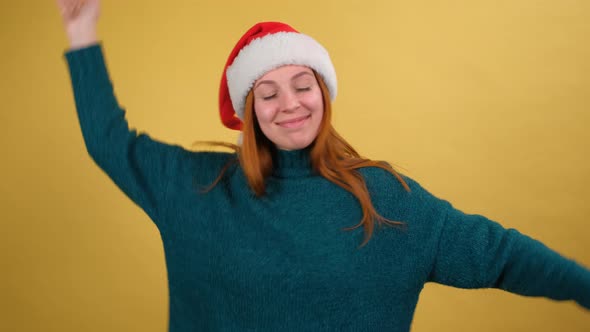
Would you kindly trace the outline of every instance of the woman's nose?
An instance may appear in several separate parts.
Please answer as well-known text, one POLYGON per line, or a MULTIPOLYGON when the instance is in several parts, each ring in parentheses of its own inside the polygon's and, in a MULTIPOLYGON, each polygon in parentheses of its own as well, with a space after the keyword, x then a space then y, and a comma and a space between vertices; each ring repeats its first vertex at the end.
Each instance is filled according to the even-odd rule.
POLYGON ((280 98, 280 106, 282 111, 291 111, 295 110, 300 107, 300 103, 298 97, 295 92, 289 91, 283 93, 280 98))

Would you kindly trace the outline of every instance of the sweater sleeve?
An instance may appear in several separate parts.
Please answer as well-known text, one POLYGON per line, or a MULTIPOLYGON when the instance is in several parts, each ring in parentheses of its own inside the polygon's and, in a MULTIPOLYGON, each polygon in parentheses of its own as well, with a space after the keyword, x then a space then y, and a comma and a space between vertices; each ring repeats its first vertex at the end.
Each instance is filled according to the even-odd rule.
POLYGON ((439 239, 438 250, 430 277, 430 281, 461 288, 499 288, 514 293, 527 296, 541 296, 556 300, 573 300, 585 308, 590 309, 590 270, 570 259, 567 259, 538 241, 520 233, 513 229, 505 229, 501 225, 482 216, 466 214, 454 208, 443 200, 446 211, 439 239))
POLYGON ((95 44, 88 47, 64 52, 69 69, 78 117, 88 153, 96 163, 114 182, 123 192, 146 212, 158 225, 157 214, 158 205, 164 198, 167 184, 177 159, 183 148, 156 141, 145 134, 139 134, 134 130, 129 129, 124 110, 118 105, 103 55, 101 44, 95 44))

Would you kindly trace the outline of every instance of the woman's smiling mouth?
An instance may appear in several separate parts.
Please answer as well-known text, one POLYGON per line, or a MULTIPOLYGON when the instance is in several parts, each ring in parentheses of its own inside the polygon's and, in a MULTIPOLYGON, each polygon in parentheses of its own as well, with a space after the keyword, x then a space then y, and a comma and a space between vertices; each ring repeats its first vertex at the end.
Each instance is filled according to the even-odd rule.
POLYGON ((306 121, 308 119, 312 116, 308 115, 304 116, 275 123, 278 125, 282 127, 289 128, 296 128, 302 126, 306 121))

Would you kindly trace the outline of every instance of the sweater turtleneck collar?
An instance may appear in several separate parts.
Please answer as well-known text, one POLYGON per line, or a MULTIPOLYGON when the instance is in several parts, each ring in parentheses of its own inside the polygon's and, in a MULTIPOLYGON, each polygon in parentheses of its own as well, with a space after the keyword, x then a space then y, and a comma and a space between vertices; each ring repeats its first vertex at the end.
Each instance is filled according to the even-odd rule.
POLYGON ((273 176, 280 178, 299 177, 309 176, 314 174, 311 163, 310 152, 311 148, 306 148, 299 150, 293 150, 289 151, 277 149, 273 151, 273 176))

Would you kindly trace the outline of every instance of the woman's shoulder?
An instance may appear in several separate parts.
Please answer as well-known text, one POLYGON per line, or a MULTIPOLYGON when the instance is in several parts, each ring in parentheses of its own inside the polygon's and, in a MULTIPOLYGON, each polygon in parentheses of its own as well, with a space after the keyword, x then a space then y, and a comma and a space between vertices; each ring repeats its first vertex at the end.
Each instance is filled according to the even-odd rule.
POLYGON ((192 150, 181 146, 177 146, 178 151, 177 156, 169 167, 174 167, 178 173, 199 174, 207 178, 218 175, 220 170, 227 164, 233 160, 237 161, 237 154, 230 152, 192 150))
POLYGON ((193 150, 182 147, 180 149, 179 158, 182 163, 189 165, 201 167, 210 166, 223 165, 231 160, 237 160, 237 154, 233 152, 212 151, 202 150, 193 150))
POLYGON ((391 205, 391 202, 396 202, 396 206, 406 206, 423 210, 442 210, 449 208, 450 204, 446 201, 437 197, 425 188, 420 182, 406 174, 399 172, 393 173, 378 167, 368 167, 360 169, 369 191, 376 204, 383 204, 387 206, 391 205))
MULTIPOLYGON (((421 185, 415 180, 409 176, 392 168, 389 170, 378 167, 364 167, 359 169, 360 174, 362 175, 371 192, 371 188, 401 193, 404 192, 412 192, 416 190, 422 190, 421 185)), ((390 168, 389 164, 387 164, 390 168)))

